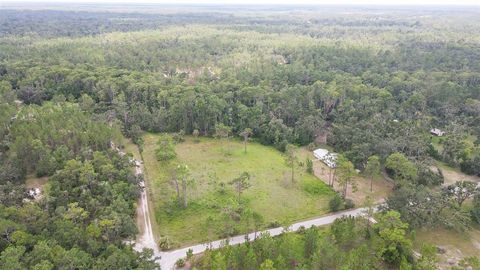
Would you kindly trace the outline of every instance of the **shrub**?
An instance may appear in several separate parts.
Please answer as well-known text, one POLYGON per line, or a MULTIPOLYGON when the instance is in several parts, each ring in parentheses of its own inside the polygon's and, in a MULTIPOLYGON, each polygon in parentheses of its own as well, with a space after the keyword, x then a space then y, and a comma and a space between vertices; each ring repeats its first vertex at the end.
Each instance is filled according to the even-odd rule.
POLYGON ((177 268, 178 267, 180 268, 185 266, 185 263, 186 265, 185 259, 178 259, 175 264, 177 268))
POLYGON ((313 143, 308 144, 307 146, 307 150, 312 151, 314 151, 316 148, 316 144, 312 142, 313 143))
POLYGON ((307 173, 312 174, 313 174, 314 170, 313 172, 313 161, 309 158, 307 156, 306 161, 306 169, 307 173))
POLYGON ((343 202, 342 198, 338 194, 334 194, 336 195, 329 201, 329 207, 332 212, 335 212, 341 210, 343 202))
POLYGON ((270 222, 268 225, 269 228, 274 228, 279 227, 281 226, 280 222, 275 220, 275 221, 270 222))
POLYGON ((192 249, 188 249, 186 253, 186 259, 189 260, 193 257, 193 250, 192 249))
POLYGON ((167 237, 163 237, 160 239, 159 248, 163 251, 165 251, 171 249, 173 245, 172 241, 167 237))
POLYGON ((200 133, 198 129, 194 129, 196 130, 193 130, 192 134, 194 138, 194 142, 197 143, 201 142, 200 141, 199 137, 200 133))
POLYGON ((348 199, 345 200, 344 208, 347 209, 351 209, 355 207, 355 205, 353 201, 354 200, 348 199))
POLYGON ((305 234, 306 232, 306 228, 304 226, 300 226, 297 231, 298 234, 305 234))
POLYGON ((173 134, 172 138, 175 144, 177 144, 185 141, 184 134, 185 136, 185 132, 182 130, 181 130, 178 132, 173 134))

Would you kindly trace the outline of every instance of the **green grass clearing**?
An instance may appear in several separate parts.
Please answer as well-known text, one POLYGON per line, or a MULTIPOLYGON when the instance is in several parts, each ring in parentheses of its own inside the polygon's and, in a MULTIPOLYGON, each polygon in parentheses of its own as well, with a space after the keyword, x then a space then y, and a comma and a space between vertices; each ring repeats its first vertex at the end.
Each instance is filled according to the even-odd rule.
POLYGON ((156 229, 159 234, 173 240, 176 247, 223 237, 227 234, 236 234, 254 230, 253 218, 246 218, 248 212, 258 214, 264 218, 258 229, 277 224, 284 224, 321 215, 328 212, 328 202, 333 194, 332 190, 316 177, 305 172, 305 167, 297 167, 295 171, 296 180, 292 182, 290 176, 290 168, 286 166, 282 153, 273 148, 254 143, 249 143, 247 153, 243 152, 243 143, 236 140, 219 140, 201 137, 199 142, 194 142, 193 138, 187 137, 185 142, 176 145, 177 158, 169 162, 158 162, 155 157, 156 144, 159 134, 146 134, 145 141, 144 160, 152 194, 152 201, 155 211, 156 229), (177 163, 187 164, 196 183, 189 191, 189 206, 185 209, 177 205, 175 188, 171 180, 177 163), (240 208, 238 205, 237 198, 233 188, 229 182, 245 171, 251 174, 251 187, 243 193, 240 208))

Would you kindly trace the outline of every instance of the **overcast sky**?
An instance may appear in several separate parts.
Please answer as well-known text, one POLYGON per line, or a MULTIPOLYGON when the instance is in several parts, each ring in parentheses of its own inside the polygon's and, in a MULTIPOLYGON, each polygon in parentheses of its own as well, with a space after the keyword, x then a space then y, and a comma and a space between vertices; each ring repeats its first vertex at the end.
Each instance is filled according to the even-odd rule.
POLYGON ((154 3, 183 4, 250 4, 320 4, 326 4, 330 5, 334 4, 351 5, 426 5, 475 5, 480 6, 480 0, 136 0, 66 0, 62 1, 58 0, 0 0, 0 4, 3 2, 48 2, 71 3, 79 3, 83 2, 88 3, 154 3))

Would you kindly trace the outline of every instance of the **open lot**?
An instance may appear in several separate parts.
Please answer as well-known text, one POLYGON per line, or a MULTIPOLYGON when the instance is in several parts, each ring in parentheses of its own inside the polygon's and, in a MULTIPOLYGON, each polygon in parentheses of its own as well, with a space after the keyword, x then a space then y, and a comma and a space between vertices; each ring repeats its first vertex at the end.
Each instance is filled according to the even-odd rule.
MULTIPOLYGON (((234 140, 219 140, 201 137, 198 143, 192 138, 187 136, 186 141, 175 146, 177 157, 169 162, 156 161, 155 152, 158 135, 148 134, 144 136, 145 142, 144 158, 147 176, 150 182, 152 204, 155 211, 156 232, 174 242, 173 247, 215 239, 230 234, 236 234, 276 225, 281 225, 328 213, 328 201, 334 193, 327 185, 316 177, 305 172, 305 167, 297 166, 295 170, 295 181, 291 180, 290 169, 285 163, 282 153, 273 148, 250 142, 245 154, 242 142, 234 140), (175 189, 172 181, 176 167, 179 163, 188 165, 194 185, 188 188, 189 204, 187 208, 182 208, 177 202, 175 189), (235 178, 243 172, 249 172, 251 187, 242 194, 240 204, 231 182, 235 178), (248 217, 256 216, 256 221, 248 217)), ((303 161, 301 155, 299 150, 299 161, 303 161)))
POLYGON ((460 169, 451 167, 444 163, 439 161, 437 161, 437 165, 441 170, 444 177, 444 185, 449 185, 459 181, 470 181, 480 183, 480 177, 472 175, 468 175, 460 171, 460 169))

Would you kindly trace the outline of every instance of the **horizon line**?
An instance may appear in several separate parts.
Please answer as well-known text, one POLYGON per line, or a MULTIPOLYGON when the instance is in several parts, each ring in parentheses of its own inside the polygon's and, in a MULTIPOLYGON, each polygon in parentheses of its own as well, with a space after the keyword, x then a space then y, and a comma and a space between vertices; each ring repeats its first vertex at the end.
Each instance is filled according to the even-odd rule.
POLYGON ((0 1, 0 8, 4 4, 52 4, 64 5, 75 4, 115 5, 159 5, 180 6, 184 5, 197 6, 304 6, 308 7, 323 6, 329 6, 333 7, 338 6, 363 7, 373 6, 378 7, 480 7, 480 2, 474 3, 408 3, 370 3, 366 2, 362 3, 310 3, 305 2, 297 3, 280 2, 274 3, 257 1, 253 2, 229 2, 221 3, 214 1, 195 2, 189 1, 163 1, 155 2, 129 0, 119 1, 95 1, 89 0, 85 1, 81 0, 74 0, 66 2, 55 0, 43 0, 39 1, 31 0, 21 0, 19 1, 11 0, 0 1))

